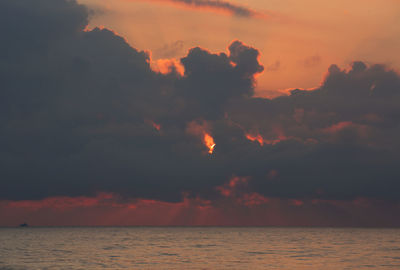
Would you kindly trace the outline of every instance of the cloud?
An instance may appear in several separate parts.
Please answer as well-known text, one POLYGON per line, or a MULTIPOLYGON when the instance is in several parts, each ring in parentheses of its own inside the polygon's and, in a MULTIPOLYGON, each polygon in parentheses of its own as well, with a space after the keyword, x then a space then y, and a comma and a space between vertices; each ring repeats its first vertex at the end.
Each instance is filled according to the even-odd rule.
MULTIPOLYGON (((218 200, 211 201, 198 198, 184 198, 179 202, 169 202, 145 199, 124 200, 117 195, 110 193, 101 193, 91 197, 50 197, 42 200, 6 201, 0 202, 0 216, 3 217, 2 226, 14 226, 21 222, 21 216, 32 226, 147 226, 272 226, 350 226, 357 227, 361 226, 376 227, 388 226, 395 227, 400 225, 400 220, 397 214, 398 208, 388 203, 360 198, 352 201, 318 200, 290 200, 275 198, 267 198, 257 193, 248 193, 236 190, 237 193, 230 193, 218 200)), ((234 177, 230 182, 224 185, 232 189, 236 189, 234 177)), ((240 179, 238 184, 243 184, 240 179)))
POLYGON ((187 117, 213 119, 223 114, 223 105, 230 99, 237 98, 250 97, 254 92, 255 80, 253 76, 263 71, 263 66, 258 63, 259 52, 256 49, 249 47, 238 41, 234 41, 229 47, 229 55, 223 53, 215 54, 211 53, 204 49, 197 47, 190 50, 187 56, 180 59, 185 70, 185 76, 177 82, 177 89, 188 104, 187 111, 183 113, 187 117))
POLYGON ((182 53, 183 53, 184 43, 182 40, 177 40, 177 41, 167 44, 164 45, 156 50, 155 51, 155 56, 157 56, 159 58, 172 58, 176 57, 182 53))
MULTIPOLYGON (((272 147, 278 151, 265 152, 251 158, 253 160, 261 160, 266 166, 279 172, 274 181, 266 181, 264 175, 268 172, 261 170, 256 181, 258 172, 253 168, 242 174, 252 175, 255 190, 265 190, 264 195, 271 196, 310 197, 321 197, 333 199, 348 199, 361 196, 392 200, 397 200, 395 195, 388 187, 397 188, 399 183, 396 179, 399 173, 393 163, 397 156, 398 143, 394 136, 399 130, 399 125, 395 117, 399 112, 396 107, 400 100, 400 78, 397 73, 381 65, 368 66, 361 62, 354 62, 349 70, 343 70, 335 65, 331 66, 322 85, 314 90, 293 90, 290 96, 276 98, 271 100, 265 99, 250 99, 238 101, 231 105, 231 111, 227 110, 231 120, 254 137, 259 136, 264 141, 286 138, 272 147), (274 157, 266 158, 273 153, 274 157), (284 187, 288 187, 285 192, 284 187)), ((265 143, 261 151, 269 149, 265 143)), ((258 140, 254 140, 254 144, 259 144, 258 140)))
POLYGON ((318 66, 320 64, 321 64, 322 59, 321 58, 319 55, 312 55, 314 56, 310 56, 304 59, 299 61, 299 64, 305 67, 306 68, 312 68, 318 66))
POLYGON ((226 52, 214 53, 200 47, 193 48, 178 63, 171 61, 163 72, 153 71, 149 54, 131 47, 124 39, 108 29, 85 30, 88 19, 88 10, 74 1, 56 0, 42 0, 35 6, 32 1, 10 1, 0 2, 0 17, 4 38, 0 48, 0 135, 0 201, 45 201, 49 198, 82 198, 77 201, 66 199, 74 207, 84 207, 86 203, 101 204, 108 199, 84 200, 100 194, 116 194, 122 201, 141 200, 171 204, 171 210, 185 200, 209 201, 219 209, 241 205, 243 212, 250 207, 260 207, 260 211, 276 211, 265 204, 278 200, 288 207, 309 207, 305 213, 314 209, 312 202, 342 202, 347 205, 362 198, 372 205, 378 202, 395 206, 399 203, 398 191, 400 174, 398 169, 400 125, 400 74, 382 65, 369 65, 356 61, 346 70, 332 64, 320 87, 312 90, 294 89, 289 96, 267 99, 254 97, 255 77, 265 69, 259 62, 259 51, 239 41, 233 41, 226 52), (205 142, 205 135, 214 145, 211 154, 205 142))
POLYGON ((218 0, 158 0, 129 0, 132 1, 143 1, 154 2, 167 3, 177 5, 181 7, 187 7, 195 9, 205 10, 209 10, 215 12, 223 12, 235 16, 247 18, 256 17, 264 17, 265 15, 249 8, 244 6, 232 3, 228 1, 218 0))
POLYGON ((277 71, 281 68, 281 64, 279 60, 276 61, 268 66, 267 65, 266 71, 277 71))
POLYGON ((252 17, 258 14, 254 11, 248 8, 234 4, 231 3, 226 1, 214 0, 171 0, 178 3, 182 3, 186 5, 198 7, 204 7, 214 9, 220 9, 232 13, 233 15, 245 17, 252 17))
MULTIPOLYGON (((201 118, 205 120, 220 118, 223 114, 222 106, 230 99, 250 96, 254 90, 254 74, 263 71, 257 60, 258 52, 238 41, 233 43, 228 54, 213 54, 201 48, 193 48, 181 62, 185 69, 183 78, 179 73, 162 74, 151 70, 149 55, 130 47, 124 39, 107 29, 84 30, 88 14, 86 8, 73 1, 61 1, 60 7, 49 0, 43 0, 42 5, 21 4, 14 1, 3 2, 2 18, 11 30, 7 32, 8 43, 13 52, 2 55, 1 125, 3 151, 0 156, 2 176, 9 180, 1 182, 0 197, 12 199, 35 199, 55 195, 77 196, 107 189, 127 195, 176 201, 181 199, 182 191, 206 187, 213 188, 213 172, 203 170, 211 160, 203 154, 203 144, 197 137, 186 133, 188 123, 201 118), (65 12, 72 19, 69 27, 63 32, 50 32, 45 30, 50 21, 54 29, 65 29, 64 22, 60 20, 58 12, 65 12), (43 46, 31 47, 30 38, 43 42, 43 46), (16 29, 15 16, 24 12, 28 15, 21 16, 16 29), (153 128, 152 121, 161 126, 159 131, 153 128), (206 185, 204 179, 210 179, 206 185), (24 31, 25 27, 32 31, 24 31)), ((224 181, 226 172, 220 172, 222 181, 224 181)))

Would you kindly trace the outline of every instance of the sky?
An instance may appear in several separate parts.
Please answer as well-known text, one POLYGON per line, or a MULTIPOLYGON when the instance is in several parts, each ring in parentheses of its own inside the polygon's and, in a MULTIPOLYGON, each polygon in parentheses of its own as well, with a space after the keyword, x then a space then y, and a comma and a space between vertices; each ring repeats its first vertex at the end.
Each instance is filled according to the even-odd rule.
POLYGON ((0 48, 0 226, 14 226, 26 222, 34 226, 128 226, 132 225, 169 226, 335 226, 400 227, 400 172, 398 164, 400 145, 400 86, 399 25, 400 5, 398 1, 346 1, 322 2, 314 0, 249 1, 181 0, 19 0, 2 0, 0 4, 1 39, 0 48))
MULTIPOLYGON (((81 2, 96 8, 98 12, 92 16, 89 27, 100 26, 108 27, 124 36, 130 44, 136 48, 151 51, 153 60, 165 58, 182 58, 190 47, 201 46, 215 52, 225 51, 228 43, 237 39, 244 41, 258 49, 261 53, 260 60, 266 68, 264 73, 257 78, 256 92, 258 96, 271 97, 288 92, 287 89, 296 88, 311 88, 318 87, 329 66, 334 63, 344 67, 357 59, 370 63, 383 63, 398 70, 400 66, 400 57, 397 52, 400 45, 399 27, 400 7, 398 0, 357 0, 353 1, 283 0, 262 1, 258 0, 230 1, 231 5, 248 10, 250 14, 245 16, 231 11, 207 8, 202 6, 184 5, 185 1, 146 0, 81 0, 81 2)), ((205 2, 203 1, 186 1, 187 2, 205 2)))

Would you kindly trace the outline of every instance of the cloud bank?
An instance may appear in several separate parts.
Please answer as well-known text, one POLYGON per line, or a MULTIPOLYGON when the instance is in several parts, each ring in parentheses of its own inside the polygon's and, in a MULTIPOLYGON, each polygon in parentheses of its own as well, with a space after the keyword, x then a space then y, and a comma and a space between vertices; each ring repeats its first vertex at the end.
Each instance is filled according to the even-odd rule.
MULTIPOLYGON (((399 206, 400 171, 398 167, 400 126, 400 75, 384 65, 369 65, 355 61, 348 70, 332 65, 320 87, 313 90, 294 89, 289 96, 267 99, 253 97, 257 74, 263 72, 258 50, 238 41, 233 41, 226 52, 214 53, 199 47, 193 48, 179 61, 184 71, 178 72, 177 64, 171 61, 168 72, 158 73, 151 68, 149 55, 130 46, 124 39, 108 29, 85 30, 89 13, 86 7, 68 0, 5 0, 0 3, 0 23, 2 30, 0 53, 0 200, 6 203, 45 200, 49 198, 92 198, 101 192, 116 195, 124 204, 132 200, 150 200, 175 205, 185 200, 210 201, 213 207, 228 209, 224 202, 240 203, 246 210, 253 205, 267 207, 269 202, 280 201, 296 206, 330 203, 330 207, 348 203, 366 201, 370 205, 383 205, 393 213, 399 206)), ((395 215, 387 214, 384 224, 399 222, 395 215)))

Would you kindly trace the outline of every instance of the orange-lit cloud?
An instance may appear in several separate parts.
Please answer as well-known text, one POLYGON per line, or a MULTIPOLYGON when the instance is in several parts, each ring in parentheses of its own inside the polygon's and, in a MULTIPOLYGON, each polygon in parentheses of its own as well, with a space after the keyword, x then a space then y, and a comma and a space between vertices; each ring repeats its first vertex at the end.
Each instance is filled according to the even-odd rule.
POLYGON ((197 197, 192 199, 185 196, 178 202, 169 202, 147 199, 139 199, 123 200, 115 194, 103 193, 93 197, 53 197, 35 201, 0 201, 0 226, 16 226, 22 222, 27 222, 33 226, 140 226, 144 225, 159 226, 269 226, 357 226, 377 226, 382 225, 400 226, 400 221, 395 214, 399 206, 385 204, 385 203, 364 198, 357 198, 351 201, 325 200, 315 199, 311 200, 274 198, 267 198, 256 192, 240 192, 240 188, 243 178, 235 178, 225 185, 238 189, 236 194, 208 200, 197 197))
POLYGON ((86 207, 91 207, 111 204, 115 206, 114 201, 115 199, 113 194, 107 193, 100 193, 95 197, 85 197, 87 196, 73 197, 64 196, 56 197, 51 197, 41 200, 33 200, 11 201, 6 203, 5 206, 7 208, 24 208, 28 209, 37 210, 43 208, 52 208, 62 210, 73 208, 86 207))
POLYGON ((270 145, 274 145, 278 143, 287 140, 292 138, 290 137, 285 136, 283 133, 278 134, 276 138, 272 139, 267 139, 263 138, 260 134, 256 134, 254 135, 250 133, 248 133, 247 135, 246 133, 246 138, 251 141, 255 141, 259 143, 261 145, 259 146, 264 146, 264 144, 270 145))
POLYGON ((351 121, 343 121, 334 124, 323 129, 322 128, 322 132, 324 135, 328 135, 327 140, 329 141, 333 140, 340 139, 340 134, 343 132, 347 132, 347 131, 352 133, 354 137, 356 137, 359 142, 363 141, 363 142, 369 144, 367 145, 372 145, 376 144, 376 143, 373 136, 369 136, 371 132, 370 133, 371 129, 369 126, 363 124, 355 123, 351 121))
POLYGON ((256 192, 250 192, 246 191, 249 183, 250 179, 249 177, 243 177, 233 176, 229 181, 223 185, 219 186, 215 188, 223 197, 227 198, 236 204, 242 206, 251 207, 263 205, 269 203, 270 199, 256 192))
POLYGON ((228 183, 225 184, 221 186, 217 186, 216 189, 221 195, 225 197, 229 197, 234 196, 238 187, 242 186, 246 186, 250 178, 233 176, 228 183))
POLYGON ((264 139, 260 134, 254 135, 250 134, 246 134, 246 138, 251 141, 257 141, 262 147, 264 144, 264 139))
POLYGON ((344 121, 332 125, 324 129, 323 131, 327 133, 335 133, 340 131, 344 129, 353 125, 353 123, 349 121, 344 121))
POLYGON ((153 127, 153 128, 160 132, 161 130, 161 125, 151 120, 146 120, 144 121, 153 127))
POLYGON ((299 138, 296 138, 292 136, 286 136, 284 131, 281 127, 277 126, 273 127, 272 130, 271 134, 270 134, 272 138, 266 138, 257 131, 257 129, 249 131, 245 131, 247 130, 241 125, 231 120, 227 114, 226 113, 225 117, 231 125, 235 126, 241 129, 244 133, 244 135, 249 141, 256 142, 261 146, 268 145, 274 145, 287 140, 291 139, 300 140, 299 138))
POLYGON ((178 60, 174 59, 159 59, 155 61, 153 61, 151 66, 153 70, 162 74, 176 73, 183 77, 184 73, 184 68, 182 64, 178 60))

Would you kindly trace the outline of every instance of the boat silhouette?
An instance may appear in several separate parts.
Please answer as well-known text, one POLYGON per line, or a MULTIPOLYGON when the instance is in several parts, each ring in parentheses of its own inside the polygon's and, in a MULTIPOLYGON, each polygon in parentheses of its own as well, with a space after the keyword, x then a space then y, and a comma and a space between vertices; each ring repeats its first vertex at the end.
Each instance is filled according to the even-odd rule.
POLYGON ((20 223, 19 227, 28 227, 29 225, 25 222, 21 224, 20 223))

